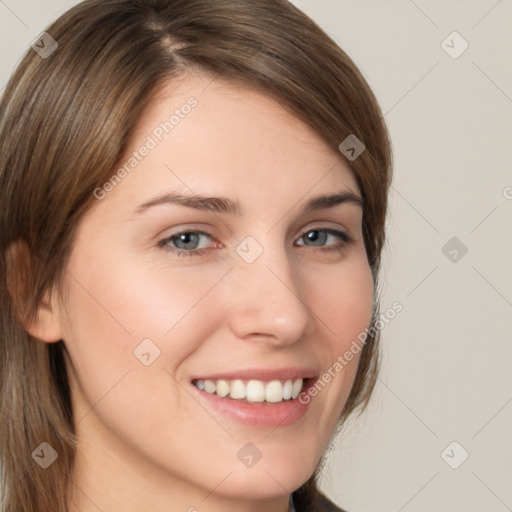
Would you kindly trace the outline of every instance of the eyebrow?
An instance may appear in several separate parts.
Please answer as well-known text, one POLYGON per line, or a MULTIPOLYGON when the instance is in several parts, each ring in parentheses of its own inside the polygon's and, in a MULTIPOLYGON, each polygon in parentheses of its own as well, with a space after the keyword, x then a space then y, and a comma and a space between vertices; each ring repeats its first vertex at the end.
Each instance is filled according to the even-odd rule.
MULTIPOLYGON (((244 214, 243 208, 238 201, 223 197, 216 197, 206 196, 199 194, 189 195, 177 192, 169 192, 160 195, 143 203, 136 208, 135 213, 142 213, 153 207, 161 205, 170 205, 175 204, 201 210, 240 216, 244 214)), ((350 191, 345 190, 329 195, 324 195, 315 197, 309 200, 302 208, 302 213, 306 214, 316 210, 322 209, 331 208, 344 203, 349 203, 357 205, 364 209, 364 202, 361 197, 350 191)))

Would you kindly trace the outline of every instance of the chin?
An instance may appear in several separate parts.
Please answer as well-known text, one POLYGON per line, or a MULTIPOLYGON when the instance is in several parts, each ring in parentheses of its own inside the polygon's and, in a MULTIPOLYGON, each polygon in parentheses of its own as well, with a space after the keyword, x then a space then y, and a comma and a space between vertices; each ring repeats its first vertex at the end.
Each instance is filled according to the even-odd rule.
POLYGON ((252 498, 256 500, 269 499, 275 499, 291 493, 297 489, 309 479, 314 472, 320 456, 313 460, 298 449, 293 451, 293 456, 289 456, 290 450, 281 450, 280 455, 271 456, 267 453, 262 455, 261 459, 251 467, 243 467, 242 463, 234 470, 226 480, 225 485, 219 487, 218 491, 235 498, 245 499, 252 498))

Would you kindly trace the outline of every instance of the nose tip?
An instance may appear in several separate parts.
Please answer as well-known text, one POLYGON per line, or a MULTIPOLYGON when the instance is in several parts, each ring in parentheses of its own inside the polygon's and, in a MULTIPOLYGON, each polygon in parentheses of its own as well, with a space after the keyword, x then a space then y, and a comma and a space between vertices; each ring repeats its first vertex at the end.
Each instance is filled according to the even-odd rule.
POLYGON ((237 293, 233 293, 229 318, 231 328, 237 337, 270 340, 277 345, 287 345, 293 343, 302 337, 311 333, 314 328, 314 318, 308 306, 298 279, 293 277, 288 267, 277 269, 264 264, 243 269, 236 282, 244 284, 238 287, 237 293))

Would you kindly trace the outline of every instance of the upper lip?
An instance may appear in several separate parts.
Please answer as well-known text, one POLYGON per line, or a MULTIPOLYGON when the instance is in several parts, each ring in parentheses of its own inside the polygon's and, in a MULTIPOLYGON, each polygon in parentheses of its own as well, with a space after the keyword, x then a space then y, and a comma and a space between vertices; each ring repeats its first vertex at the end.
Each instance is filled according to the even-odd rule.
POLYGON ((276 369, 264 368, 253 368, 241 369, 229 372, 222 372, 205 375, 199 375, 191 379, 194 380, 221 380, 219 379, 228 380, 251 380, 251 379, 264 381, 281 380, 285 380, 301 378, 303 379, 312 378, 317 375, 317 371, 309 367, 285 367, 276 369))

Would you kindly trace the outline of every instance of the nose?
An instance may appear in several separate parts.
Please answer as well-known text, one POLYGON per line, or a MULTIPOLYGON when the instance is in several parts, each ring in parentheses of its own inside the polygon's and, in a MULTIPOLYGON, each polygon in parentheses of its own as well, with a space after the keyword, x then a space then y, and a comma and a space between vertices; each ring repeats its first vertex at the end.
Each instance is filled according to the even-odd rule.
POLYGON ((271 250, 267 247, 255 261, 248 263, 241 258, 235 257, 235 268, 230 273, 230 278, 227 303, 229 325, 235 336, 239 338, 286 346, 313 332, 315 324, 315 316, 309 305, 306 294, 307 286, 298 268, 292 268, 284 248, 271 250))

